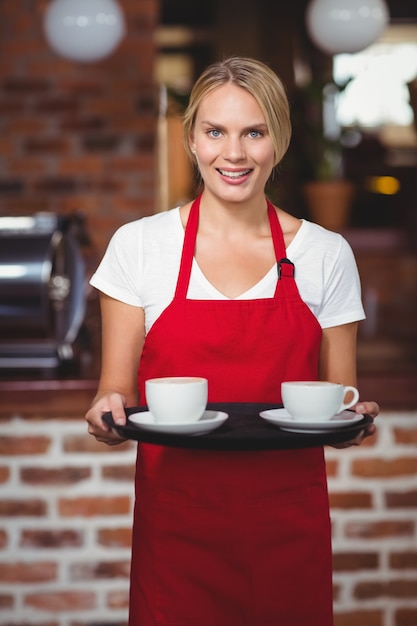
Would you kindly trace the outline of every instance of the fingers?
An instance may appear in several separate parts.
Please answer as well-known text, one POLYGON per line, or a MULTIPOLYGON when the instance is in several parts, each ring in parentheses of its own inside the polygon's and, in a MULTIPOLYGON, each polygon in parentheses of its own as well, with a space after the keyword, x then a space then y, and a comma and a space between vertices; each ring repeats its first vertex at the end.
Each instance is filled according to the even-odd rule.
POLYGON ((121 394, 114 393, 109 396, 109 405, 111 407, 107 410, 110 410, 112 414, 113 419, 115 423, 122 426, 126 424, 125 399, 121 394))
MULTIPOLYGON (((373 436, 377 430, 375 424, 372 422, 359 432, 355 438, 349 441, 338 444, 334 444, 330 446, 335 448, 340 449, 348 448, 352 446, 360 446, 364 439, 370 436, 373 436)), ((366 414, 372 417, 376 417, 379 413, 379 409, 378 405, 374 402, 366 402, 358 404, 355 408, 356 412, 362 414, 366 414)))
POLYGON ((372 401, 366 401, 360 402, 355 406, 356 413, 362 414, 366 414, 373 418, 377 417, 380 411, 380 407, 376 402, 372 401))
POLYGON ((114 430, 104 423, 102 418, 103 414, 110 411, 115 422, 119 425, 123 425, 126 423, 125 404, 125 399, 121 394, 115 393, 109 393, 99 398, 87 412, 85 418, 88 424, 88 433, 95 437, 97 441, 111 445, 116 445, 126 440, 114 430))

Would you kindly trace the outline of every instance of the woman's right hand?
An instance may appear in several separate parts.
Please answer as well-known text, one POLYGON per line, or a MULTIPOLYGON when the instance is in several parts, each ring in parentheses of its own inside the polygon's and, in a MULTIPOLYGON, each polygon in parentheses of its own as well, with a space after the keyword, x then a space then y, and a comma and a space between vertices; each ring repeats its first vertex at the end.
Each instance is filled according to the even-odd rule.
POLYGON ((124 408, 126 405, 126 399, 122 394, 115 392, 111 392, 100 396, 94 401, 92 406, 86 413, 85 418, 88 424, 88 433, 94 436, 97 441, 110 445, 118 445, 126 440, 114 430, 104 423, 102 417, 104 413, 111 411, 115 423, 123 426, 126 422, 126 417, 124 408))
POLYGON ((88 423, 88 432, 101 442, 111 445, 118 444, 126 440, 103 422, 102 417, 104 413, 111 411, 115 423, 122 426, 126 423, 125 407, 138 405, 138 368, 145 336, 145 319, 143 309, 126 304, 101 293, 100 297, 102 336, 102 355, 101 372, 98 391, 90 409, 86 413, 85 418, 88 423))

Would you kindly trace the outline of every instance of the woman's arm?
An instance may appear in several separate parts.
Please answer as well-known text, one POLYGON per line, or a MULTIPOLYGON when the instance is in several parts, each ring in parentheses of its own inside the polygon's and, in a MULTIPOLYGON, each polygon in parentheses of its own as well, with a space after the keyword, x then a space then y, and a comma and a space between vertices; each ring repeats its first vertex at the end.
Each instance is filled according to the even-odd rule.
POLYGON ((100 297, 102 332, 102 351, 101 372, 98 390, 91 407, 85 417, 88 423, 88 432, 98 440, 113 445, 124 440, 109 428, 102 420, 103 412, 112 411, 115 422, 121 424, 125 423, 125 416, 124 407, 138 405, 137 378, 138 368, 145 336, 145 322, 143 309, 126 304, 101 293, 100 297))
MULTIPOLYGON (((334 327, 328 328, 323 330, 319 367, 319 376, 321 380, 326 380, 343 384, 357 386, 356 357, 357 329, 359 323, 350 323, 334 327)), ((360 401, 355 407, 356 413, 367 414, 374 418, 379 414, 379 407, 377 403, 373 401, 360 401)), ((346 447, 349 445, 359 445, 364 438, 374 434, 376 429, 372 423, 353 440, 347 443, 336 447, 346 447)))

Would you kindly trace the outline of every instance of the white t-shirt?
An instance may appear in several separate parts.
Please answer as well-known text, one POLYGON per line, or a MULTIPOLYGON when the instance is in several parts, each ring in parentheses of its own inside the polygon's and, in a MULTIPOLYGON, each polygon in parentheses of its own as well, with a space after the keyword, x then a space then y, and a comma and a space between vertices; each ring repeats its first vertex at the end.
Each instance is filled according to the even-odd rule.
MULTIPOLYGON (((142 218, 124 225, 115 232, 100 264, 90 281, 91 285, 113 298, 131 305, 144 308, 145 314, 146 332, 172 300, 175 292, 184 238, 184 231, 178 207, 169 211, 142 218)), ((303 220, 300 228, 287 249, 287 256, 295 264, 295 278, 301 297, 314 314, 322 328, 326 328, 364 319, 364 312, 361 300, 359 275, 352 251, 346 240, 339 234, 327 230, 313 223, 303 220)), ((208 282, 194 258, 187 298, 193 299, 220 300, 227 298, 208 282)), ((268 273, 253 287, 237 299, 253 299, 274 297, 277 275, 276 264, 268 273)))

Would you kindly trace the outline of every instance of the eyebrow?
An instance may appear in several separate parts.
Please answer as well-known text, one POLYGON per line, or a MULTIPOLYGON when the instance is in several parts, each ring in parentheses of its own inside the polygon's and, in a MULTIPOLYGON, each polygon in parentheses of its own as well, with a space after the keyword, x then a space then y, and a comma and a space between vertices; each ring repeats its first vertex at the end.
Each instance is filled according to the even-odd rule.
MULTIPOLYGON (((267 124, 263 122, 259 122, 250 125, 242 129, 244 131, 248 131, 256 129, 265 129, 267 130, 268 128, 267 124)), ((201 124, 214 127, 223 130, 224 126, 215 122, 212 122, 208 120, 202 120, 201 124)))

